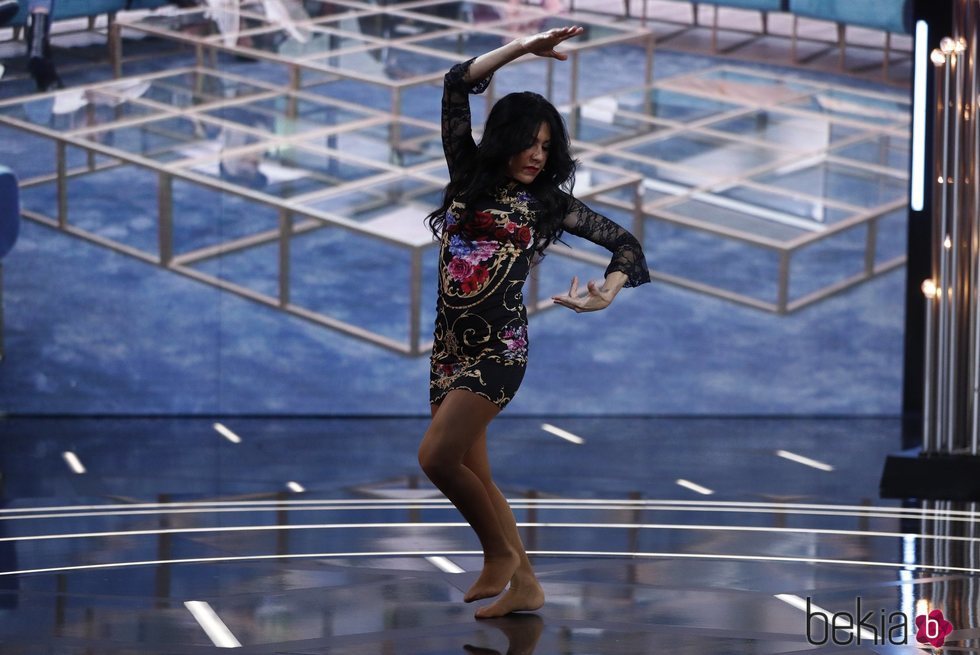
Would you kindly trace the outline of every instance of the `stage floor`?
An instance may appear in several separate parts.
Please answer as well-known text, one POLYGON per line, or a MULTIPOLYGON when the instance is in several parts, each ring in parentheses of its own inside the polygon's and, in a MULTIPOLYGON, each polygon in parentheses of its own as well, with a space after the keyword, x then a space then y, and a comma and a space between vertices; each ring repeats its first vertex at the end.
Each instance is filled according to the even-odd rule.
POLYGON ((978 651, 977 596, 978 550, 975 505, 905 504, 876 497, 884 455, 900 450, 900 422, 895 419, 780 419, 500 418, 490 428, 490 451, 497 482, 511 502, 548 599, 539 612, 479 622, 461 596, 480 570, 478 543, 459 515, 418 472, 415 449, 427 422, 422 419, 228 419, 6 419, 0 422, 0 465, 5 483, 0 528, 0 653, 194 653, 225 644, 255 653, 648 653, 666 649, 681 653, 790 653, 815 650, 824 638, 835 653, 917 652, 913 617, 939 608, 955 630, 945 641, 948 652, 978 651), (828 633, 817 612, 870 616, 862 632, 828 633), (869 628, 902 624, 894 612, 903 612, 910 629, 890 636, 909 645, 875 645, 869 628))

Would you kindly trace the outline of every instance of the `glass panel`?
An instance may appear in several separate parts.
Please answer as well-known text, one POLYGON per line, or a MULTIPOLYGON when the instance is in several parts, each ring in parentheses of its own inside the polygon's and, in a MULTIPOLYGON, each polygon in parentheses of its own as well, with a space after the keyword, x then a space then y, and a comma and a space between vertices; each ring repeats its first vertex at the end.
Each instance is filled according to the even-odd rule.
MULTIPOLYGON (((198 262, 191 263, 189 267, 224 281, 230 282, 270 297, 278 297, 278 256, 279 246, 278 241, 251 246, 245 249, 230 252, 198 262)), ((268 207, 257 206, 252 202, 241 215, 267 214, 275 211, 268 207)), ((221 204, 222 211, 215 213, 225 216, 231 211, 221 204)), ((230 194, 226 194, 221 198, 228 197, 235 197, 230 194)))
POLYGON ((798 225, 784 223, 773 220, 765 214, 761 215, 750 211, 749 205, 727 202, 721 199, 711 197, 707 194, 698 194, 697 199, 686 199, 659 210, 691 219, 700 223, 706 223, 728 229, 736 230, 742 233, 780 241, 786 241, 813 231, 804 229, 798 225))
POLYGON ((802 151, 810 151, 824 148, 835 142, 859 133, 860 129, 842 125, 817 117, 805 117, 773 111, 760 110, 752 113, 709 124, 705 128, 741 136, 751 137, 768 142, 773 142, 802 151))
POLYGON ((691 134, 684 134, 677 136, 651 140, 628 147, 627 151, 646 157, 685 166, 702 172, 719 175, 739 175, 758 167, 772 163, 788 155, 762 146, 733 141, 720 137, 691 134))
POLYGON ((281 28, 241 34, 231 43, 224 43, 229 47, 233 46, 238 50, 254 53, 268 54, 291 59, 303 59, 321 57, 328 53, 372 46, 372 42, 356 38, 340 33, 306 25, 294 25, 287 28, 281 28))
POLYGON ((581 198, 589 197, 595 188, 615 184, 623 184, 619 188, 602 194, 626 202, 633 203, 635 198, 635 183, 630 183, 635 177, 631 175, 625 175, 618 171, 605 168, 601 168, 591 165, 589 161, 580 163, 576 170, 574 192, 576 196, 581 198))
POLYGON ((454 57, 450 58, 439 57, 391 47, 377 47, 327 57, 308 59, 307 63, 324 66, 334 69, 353 72, 377 80, 381 83, 396 83, 403 80, 439 73, 444 73, 458 60, 454 57))
POLYGON ((329 197, 302 201, 303 206, 380 227, 385 226, 384 233, 408 244, 431 242, 431 234, 422 222, 425 216, 442 204, 442 188, 437 185, 405 176, 392 180, 382 181, 369 187, 330 195, 329 197))
POLYGON ((896 98, 890 99, 856 94, 840 90, 824 90, 809 97, 789 104, 789 106, 828 116, 839 117, 871 124, 881 125, 906 124, 910 115, 909 103, 896 98))
MULTIPOLYGON (((305 0, 303 5, 311 19, 319 21, 322 20, 331 20, 336 22, 343 18, 348 17, 352 18, 365 12, 364 8, 354 8, 346 3, 339 3, 328 0, 305 0)), ((364 3, 367 7, 371 3, 364 3)))
POLYGON ((812 196, 832 198, 860 207, 871 208, 903 198, 906 193, 906 182, 902 179, 865 170, 852 166, 826 162, 821 162, 800 168, 783 171, 775 171, 756 176, 755 181, 787 190, 801 192, 812 196))
POLYGON ((859 224, 854 227, 829 235, 825 238, 812 242, 796 251, 791 259, 789 295, 791 299, 796 299, 818 291, 864 271, 867 230, 865 224, 859 224))
POLYGON ((839 222, 853 215, 851 211, 830 207, 818 200, 805 199, 795 195, 779 193, 774 190, 743 186, 725 186, 703 193, 699 193, 694 196, 700 198, 711 197, 711 202, 724 205, 750 213, 766 217, 770 220, 800 227, 809 230, 819 229, 820 225, 839 222))
MULTIPOLYGON (((291 302, 308 309, 367 329, 373 332, 401 341, 408 339, 411 294, 410 287, 411 255, 407 248, 339 227, 326 226, 295 235, 291 240, 291 263, 290 268, 291 302), (368 298, 384 298, 381 311, 378 303, 364 301, 368 298), (352 273, 357 270, 357 281, 352 285, 352 273)), ((431 332, 431 317, 428 322, 431 332)))
POLYGON ((908 219, 908 212, 905 207, 901 207, 885 215, 880 218, 877 225, 876 246, 876 254, 875 258, 876 264, 880 265, 899 257, 903 257, 907 255, 908 219))
POLYGON ((327 138, 326 146, 344 152, 348 152, 377 161, 402 166, 412 166, 422 163, 440 160, 444 157, 441 135, 438 130, 395 122, 341 133, 327 138))
MULTIPOLYGON (((331 80, 303 87, 304 92, 330 99, 339 99, 351 103, 370 108, 384 110, 391 107, 394 95, 390 87, 382 85, 375 81, 365 81, 335 76, 331 75, 331 80)), ((439 109, 438 96, 433 100, 431 95, 435 87, 425 88, 427 101, 422 103, 426 111, 422 117, 433 121, 433 110, 437 120, 439 109)), ((416 91, 418 87, 410 87, 409 90, 416 91)), ((304 84, 308 77, 304 74, 304 84)))
POLYGON ((710 71, 694 76, 683 77, 678 80, 668 80, 666 83, 719 95, 729 100, 747 102, 752 104, 763 103, 774 103, 797 97, 803 93, 817 91, 819 87, 783 77, 770 77, 747 72, 722 69, 710 71))
MULTIPOLYGON (((173 214, 172 227, 172 245, 175 253, 182 254, 268 231, 275 231, 278 227, 278 209, 232 193, 210 188, 183 179, 174 179, 172 185, 173 214)), ((224 258, 204 260, 195 266, 221 277, 221 271, 210 267, 224 258)), ((237 280, 253 289, 263 288, 249 283, 243 278, 237 280)), ((265 293, 275 294, 273 290, 263 289, 265 293)), ((252 252, 251 247, 243 252, 252 252)), ((271 277, 274 283, 275 277, 274 272, 271 277)), ((274 264, 277 258, 273 257, 274 264)))
POLYGON ((368 118, 369 114, 340 107, 330 104, 302 99, 290 94, 283 94, 275 97, 232 106, 217 108, 204 112, 210 116, 278 135, 290 135, 339 125, 368 118))
POLYGON ((136 21, 123 21, 124 27, 167 34, 174 38, 189 40, 198 40, 210 36, 220 38, 221 31, 219 26, 237 30, 247 30, 273 26, 262 16, 263 10, 259 2, 242 3, 241 11, 227 11, 218 7, 170 14, 156 13, 148 15, 136 21))
MULTIPOLYGON (((4 164, 16 172, 21 188, 21 200, 30 187, 23 184, 37 176, 53 174, 57 169, 57 152, 55 140, 13 127, 0 120, 0 144, 2 144, 4 164)), ((86 157, 81 157, 76 161, 67 161, 68 168, 87 164, 86 157)))
MULTIPOLYGON (((174 202, 173 239, 175 252, 186 253, 202 248, 226 244, 240 238, 268 233, 278 236, 279 212, 276 208, 229 193, 206 188, 181 180, 175 180, 173 188, 174 202), (213 211, 204 210, 212 207, 219 210, 213 211)), ((279 241, 274 237, 259 243, 252 243, 248 247, 227 251, 219 255, 189 262, 191 268, 271 297, 278 296, 279 241)))
MULTIPOLYGON (((68 220, 72 225, 111 240, 148 252, 158 252, 158 175, 145 168, 129 165, 123 165, 72 177, 67 180, 68 220)), ((33 205, 27 205, 52 217, 57 216, 57 192, 48 187, 45 194, 51 199, 32 197, 33 205)), ((81 157, 84 153, 79 149, 69 148, 69 156, 81 157)))
POLYGON ((737 109, 736 105, 663 89, 640 90, 618 95, 616 100, 620 109, 661 119, 687 123, 700 120, 708 117, 737 109))
MULTIPOLYGON (((140 97, 174 108, 187 109, 201 107, 232 98, 241 98, 269 92, 269 88, 215 74, 203 72, 188 72, 147 80, 149 87, 140 97)), ((111 91, 112 87, 104 87, 111 91)))
POLYGON ((123 120, 165 113, 164 109, 152 108, 145 105, 129 102, 128 96, 138 97, 146 92, 146 86, 136 81, 131 84, 117 84, 115 93, 109 94, 99 89, 71 89, 59 92, 52 97, 43 97, 0 107, 0 119, 7 117, 39 126, 65 132, 102 125, 107 125, 123 120))
POLYGON ((361 15, 356 18, 350 17, 343 20, 315 21, 319 25, 324 25, 356 36, 361 35, 388 40, 418 38, 427 34, 434 35, 441 32, 456 31, 460 29, 442 22, 427 20, 424 16, 410 13, 401 14, 391 13, 372 13, 361 15))
POLYGON ((614 155, 602 155, 596 157, 596 161, 603 164, 614 166, 643 175, 644 203, 656 201, 668 195, 672 196, 684 193, 695 187, 705 184, 713 178, 694 171, 682 171, 660 165, 655 162, 638 160, 614 155))
POLYGON ((248 152, 230 153, 204 161, 187 165, 191 170, 255 191, 282 198, 287 198, 319 191, 383 173, 381 169, 348 161, 331 154, 294 146, 281 146, 276 150, 264 151, 258 148, 248 152))
MULTIPOLYGON (((607 104, 602 102, 590 102, 576 111, 575 127, 571 134, 571 138, 589 143, 604 144, 610 144, 630 138, 651 134, 666 129, 663 125, 649 121, 626 116, 607 108, 607 104)), ((562 110, 562 115, 571 129, 572 125, 571 116, 567 110, 562 110)))
MULTIPOLYGON (((433 123, 438 125, 442 90, 442 80, 438 79, 428 84, 413 85, 400 89, 399 97, 400 105, 396 110, 400 115, 433 123)), ((470 95, 471 122, 475 129, 482 128, 489 108, 488 105, 489 95, 478 96, 470 95)), ((371 105, 384 107, 391 106, 390 98, 387 105, 371 105)), ((374 86, 376 92, 378 87, 374 86)))
POLYGON ((910 155, 909 139, 905 137, 897 137, 889 135, 881 135, 835 150, 832 154, 836 156, 891 168, 906 173, 910 155))
POLYGON ((647 260, 660 272, 770 302, 775 302, 778 294, 779 256, 776 251, 698 230, 663 219, 649 219, 645 221, 643 247, 647 260))
POLYGON ((496 32, 474 31, 448 33, 432 37, 426 37, 411 41, 412 44, 437 50, 462 58, 474 57, 497 48, 512 40, 496 32))
POLYGON ((257 136, 232 128, 226 128, 198 119, 180 116, 163 118, 143 124, 97 131, 83 136, 85 140, 164 163, 211 155, 219 152, 224 147, 234 147, 256 142, 257 136))
POLYGON ((415 15, 450 21, 470 22, 476 24, 499 21, 509 17, 540 16, 540 10, 535 11, 527 7, 519 6, 512 6, 504 7, 498 4, 483 2, 460 2, 455 0, 444 1, 411 8, 402 12, 415 15))

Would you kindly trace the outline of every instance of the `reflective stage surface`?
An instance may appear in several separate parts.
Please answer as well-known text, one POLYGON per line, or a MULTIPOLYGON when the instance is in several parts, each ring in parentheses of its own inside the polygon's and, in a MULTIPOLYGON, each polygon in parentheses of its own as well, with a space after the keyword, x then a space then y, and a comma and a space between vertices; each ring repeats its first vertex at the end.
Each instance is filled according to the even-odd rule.
POLYGON ((943 648, 955 653, 979 650, 976 505, 898 502, 876 498, 883 456, 898 449, 901 425, 894 419, 542 419, 501 417, 491 428, 490 449, 497 482, 511 503, 548 599, 535 614, 478 621, 461 597, 481 568, 478 543, 459 515, 418 472, 415 447, 427 423, 421 419, 111 419, 6 419, 0 423, 0 451, 4 490, 0 521, 0 651, 7 653, 192 653, 229 645, 254 653, 650 653, 788 653, 821 649, 837 653, 917 651, 915 617, 939 609, 953 629, 943 648), (850 630, 828 631, 821 617, 835 613, 838 628, 865 621, 850 630), (891 643, 874 644, 883 626, 891 643))

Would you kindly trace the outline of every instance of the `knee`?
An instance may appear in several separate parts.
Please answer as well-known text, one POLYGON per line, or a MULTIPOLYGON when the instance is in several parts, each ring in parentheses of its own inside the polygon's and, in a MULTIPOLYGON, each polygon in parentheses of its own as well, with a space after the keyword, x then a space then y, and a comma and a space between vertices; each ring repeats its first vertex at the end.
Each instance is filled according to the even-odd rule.
POLYGON ((447 467, 444 459, 431 449, 420 447, 418 455, 419 466, 429 479, 434 481, 440 478, 445 474, 447 467))
POLYGON ((418 459, 420 467, 430 480, 435 481, 443 477, 449 473, 456 464, 445 450, 440 448, 434 443, 437 440, 431 438, 431 436, 428 432, 418 450, 418 459))

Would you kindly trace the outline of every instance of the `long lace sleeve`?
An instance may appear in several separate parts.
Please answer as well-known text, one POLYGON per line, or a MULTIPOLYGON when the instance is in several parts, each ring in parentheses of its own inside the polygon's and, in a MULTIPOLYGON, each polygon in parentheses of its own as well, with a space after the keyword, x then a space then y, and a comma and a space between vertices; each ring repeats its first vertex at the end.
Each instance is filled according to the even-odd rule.
POLYGON ((641 245, 637 239, 629 232, 611 220, 597 213, 577 199, 572 199, 562 226, 565 231, 590 241, 605 248, 614 254, 605 272, 607 276, 615 270, 627 275, 626 287, 635 287, 650 281, 649 273, 641 245))
POLYGON ((476 82, 465 82, 465 76, 473 59, 454 65, 444 77, 444 89, 442 101, 441 120, 442 137, 444 150, 451 176, 453 177, 457 162, 470 155, 477 149, 471 133, 471 115, 468 95, 482 93, 489 85, 492 74, 476 82))

